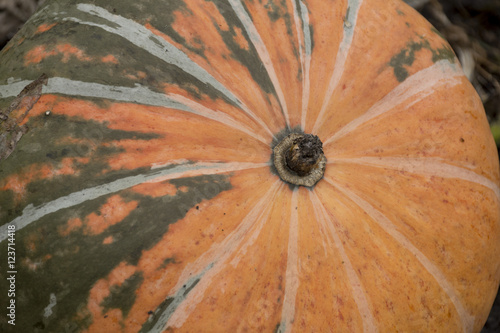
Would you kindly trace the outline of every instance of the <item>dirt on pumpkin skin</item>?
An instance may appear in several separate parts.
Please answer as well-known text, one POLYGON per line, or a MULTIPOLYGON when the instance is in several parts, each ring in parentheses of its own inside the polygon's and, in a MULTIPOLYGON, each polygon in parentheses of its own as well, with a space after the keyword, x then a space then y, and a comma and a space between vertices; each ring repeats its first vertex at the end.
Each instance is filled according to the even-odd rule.
MULTIPOLYGON (((412 5, 426 17, 450 43, 462 63, 465 71, 482 99, 490 123, 500 128, 500 0, 404 0, 412 5)), ((22 25, 45 0, 6 0, 0 2, 0 51, 22 26, 22 25)), ((500 293, 499 293, 482 333, 500 332, 500 293)))

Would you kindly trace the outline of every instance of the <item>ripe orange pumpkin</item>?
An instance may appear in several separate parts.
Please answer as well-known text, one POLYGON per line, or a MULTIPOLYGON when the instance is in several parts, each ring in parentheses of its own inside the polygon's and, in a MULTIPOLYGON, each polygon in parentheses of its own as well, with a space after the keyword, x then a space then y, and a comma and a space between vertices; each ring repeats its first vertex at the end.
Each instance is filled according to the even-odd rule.
POLYGON ((402 2, 374 0, 201 1, 89 1, 47 2, 0 54, 0 103, 3 113, 0 172, 1 268, 11 279, 0 279, 2 309, 14 302, 14 319, 11 310, 0 318, 1 331, 88 332, 262 332, 479 332, 486 319, 500 281, 500 201, 498 157, 480 100, 464 76, 451 48, 423 18, 402 2), (290 171, 295 152, 306 155, 297 140, 304 133, 318 136, 326 158, 297 163, 319 173, 319 182, 298 186, 281 179, 278 170, 290 171), (291 133, 290 143, 277 150, 279 143, 291 133))

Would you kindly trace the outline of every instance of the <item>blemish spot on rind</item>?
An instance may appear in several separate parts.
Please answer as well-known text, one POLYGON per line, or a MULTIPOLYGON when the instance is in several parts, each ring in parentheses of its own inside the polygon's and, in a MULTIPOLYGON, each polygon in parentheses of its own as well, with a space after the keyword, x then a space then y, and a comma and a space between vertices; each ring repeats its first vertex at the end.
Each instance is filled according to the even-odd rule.
POLYGON ((455 56, 450 46, 444 43, 441 48, 436 49, 432 48, 429 41, 421 37, 421 41, 409 41, 406 45, 399 53, 393 56, 389 62, 389 66, 393 67, 396 78, 399 82, 402 82, 410 75, 406 67, 411 67, 416 59, 416 53, 422 50, 429 50, 432 54, 431 62, 435 63, 441 60, 447 60, 451 63, 455 63, 455 56))

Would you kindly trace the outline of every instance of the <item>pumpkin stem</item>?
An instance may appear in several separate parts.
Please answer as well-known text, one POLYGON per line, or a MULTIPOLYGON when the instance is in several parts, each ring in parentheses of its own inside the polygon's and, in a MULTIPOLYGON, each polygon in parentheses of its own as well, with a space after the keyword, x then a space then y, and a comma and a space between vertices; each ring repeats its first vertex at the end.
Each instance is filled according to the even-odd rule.
POLYGON ((322 147, 322 143, 317 136, 310 134, 306 134, 302 136, 293 139, 292 144, 285 154, 286 163, 289 168, 300 176, 304 176, 310 173, 310 172, 318 163, 323 154, 322 147))
POLYGON ((304 134, 292 133, 281 141, 274 149, 274 163, 282 180, 297 185, 312 186, 323 177, 326 164, 326 159, 323 153, 322 147, 322 143, 317 136, 310 134, 304 134))

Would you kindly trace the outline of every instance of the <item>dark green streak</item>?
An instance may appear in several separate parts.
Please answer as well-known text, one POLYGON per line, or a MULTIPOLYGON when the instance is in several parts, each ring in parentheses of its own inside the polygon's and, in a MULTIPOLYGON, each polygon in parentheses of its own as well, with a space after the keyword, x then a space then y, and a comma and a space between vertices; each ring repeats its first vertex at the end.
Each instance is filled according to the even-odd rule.
POLYGON ((105 124, 76 117, 70 117, 53 114, 49 116, 42 115, 29 120, 28 125, 29 130, 22 138, 13 154, 0 164, 0 180, 19 172, 19 166, 32 166, 53 165, 56 169, 64 158, 90 158, 90 163, 83 163, 75 162, 74 167, 79 175, 71 174, 61 175, 46 179, 35 180, 28 183, 26 187, 26 194, 21 202, 14 201, 15 195, 11 190, 0 191, 0 204, 3 208, 0 214, 0 225, 7 223, 20 215, 25 206, 29 203, 37 206, 74 192, 104 183, 108 183, 116 179, 141 173, 147 170, 110 170, 108 160, 122 152, 120 148, 113 147, 111 143, 128 139, 145 141, 160 137, 156 134, 152 133, 131 132, 109 129, 105 124))
MULTIPOLYGON (((208 200, 231 187, 226 176, 215 175, 173 180, 169 182, 177 187, 185 187, 187 192, 179 191, 175 197, 155 198, 145 196, 129 190, 118 192, 125 202, 138 201, 138 207, 120 222, 107 228, 103 233, 95 235, 82 228, 77 228, 64 237, 59 234, 70 218, 80 218, 83 222, 89 214, 101 214, 100 207, 112 194, 85 202, 77 206, 52 213, 16 232, 17 280, 17 316, 22 319, 17 322, 15 328, 20 332, 33 332, 35 327, 44 327, 46 332, 65 332, 66 327, 73 325, 78 328, 73 332, 82 331, 92 323, 92 316, 86 309, 90 290, 98 280, 107 278, 110 272, 122 263, 137 265, 143 252, 155 246, 169 229, 170 225, 185 217, 186 212, 178 208, 182 204, 196 206, 202 200, 208 200), (51 292, 56 295, 57 305, 53 307, 53 314, 47 318, 43 317, 45 307, 49 304, 51 292), (29 262, 42 264, 34 271, 25 266, 29 262), (104 239, 113 236, 113 243, 103 244, 104 239)), ((135 291, 143 281, 142 272, 134 274, 120 287, 111 288, 111 294, 101 304, 104 309, 102 315, 105 316, 107 311, 114 308, 119 308, 125 317, 133 304, 135 291)), ((7 290, 7 280, 3 278, 0 282, 0 290, 7 290)), ((7 263, 6 252, 1 250, 0 260, 7 263)), ((173 258, 164 263, 168 265, 177 265, 173 258)), ((0 306, 7 307, 4 298, 0 302, 0 306)), ((0 331, 7 331, 0 321, 0 331)), ((146 312, 153 309, 144 309, 146 312)))
POLYGON ((455 57, 450 45, 443 44, 441 48, 435 49, 432 48, 428 40, 421 38, 421 41, 411 41, 396 55, 391 58, 389 64, 394 70, 394 74, 399 82, 403 82, 407 78, 409 74, 406 67, 411 67, 415 60, 418 52, 424 49, 431 51, 432 55, 432 60, 434 63, 444 59, 454 63, 455 57))
POLYGON ((143 277, 142 273, 138 272, 127 279, 119 286, 112 286, 110 289, 110 295, 104 299, 100 305, 104 308, 103 313, 107 313, 111 309, 120 309, 123 315, 123 318, 127 316, 135 301, 136 295, 136 291, 143 281, 143 277))

